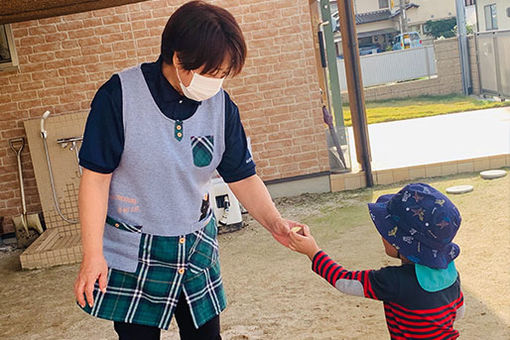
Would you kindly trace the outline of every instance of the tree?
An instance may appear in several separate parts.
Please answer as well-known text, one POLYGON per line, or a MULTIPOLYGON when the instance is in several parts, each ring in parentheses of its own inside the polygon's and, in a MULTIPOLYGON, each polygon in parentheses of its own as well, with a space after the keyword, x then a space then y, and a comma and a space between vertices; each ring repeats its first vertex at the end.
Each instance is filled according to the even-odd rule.
POLYGON ((435 21, 429 20, 425 23, 425 30, 427 31, 427 35, 430 35, 437 39, 437 38, 441 37, 448 38, 456 36, 455 30, 456 22, 456 18, 454 17, 452 18, 439 20, 435 21))
MULTIPOLYGON (((474 33, 473 25, 466 25, 466 34, 469 35, 474 33)), ((456 36, 457 34, 457 24, 454 28, 454 32, 456 36)))

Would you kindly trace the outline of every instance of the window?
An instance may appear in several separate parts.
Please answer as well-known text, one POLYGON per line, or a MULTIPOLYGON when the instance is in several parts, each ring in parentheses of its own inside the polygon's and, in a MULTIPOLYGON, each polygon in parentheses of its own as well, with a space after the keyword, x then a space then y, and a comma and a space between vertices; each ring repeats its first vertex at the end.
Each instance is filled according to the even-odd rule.
POLYGON ((14 42, 10 25, 0 25, 0 70, 19 66, 18 65, 18 60, 17 55, 15 49, 14 42))
POLYGON ((412 33, 411 34, 411 41, 417 41, 421 40, 419 34, 414 32, 412 33))
POLYGON ((510 17, 510 8, 509 6, 506 10, 507 17, 510 17))
POLYGON ((409 26, 408 27, 408 32, 420 32, 420 25, 411 25, 409 26))
POLYGON ((389 0, 379 0, 379 9, 384 9, 389 8, 389 0))
POLYGON ((492 5, 487 5, 484 7, 485 21, 486 30, 494 30, 498 29, 497 23, 496 8, 496 4, 490 4, 492 5))

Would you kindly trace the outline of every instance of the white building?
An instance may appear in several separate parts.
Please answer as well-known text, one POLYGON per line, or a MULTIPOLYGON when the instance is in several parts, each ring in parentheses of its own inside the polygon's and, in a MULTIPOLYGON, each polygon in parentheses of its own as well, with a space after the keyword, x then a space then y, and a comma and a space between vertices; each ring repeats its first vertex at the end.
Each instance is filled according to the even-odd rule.
POLYGON ((476 0, 476 8, 478 27, 479 32, 491 31, 496 30, 510 30, 510 1, 506 0, 476 0))
MULTIPOLYGON (((375 44, 380 46, 384 49, 391 45, 394 36, 400 33, 401 29, 400 24, 400 0, 354 0, 357 32, 360 46, 375 44)), ((426 32, 425 23, 429 20, 440 20, 455 17, 455 0, 405 0, 405 15, 407 19, 407 32, 417 31, 425 40, 431 38, 426 36, 426 32)), ((331 1, 331 10, 333 14, 333 22, 337 23, 335 38, 337 42, 341 40, 338 30, 338 18, 336 1, 331 1)))

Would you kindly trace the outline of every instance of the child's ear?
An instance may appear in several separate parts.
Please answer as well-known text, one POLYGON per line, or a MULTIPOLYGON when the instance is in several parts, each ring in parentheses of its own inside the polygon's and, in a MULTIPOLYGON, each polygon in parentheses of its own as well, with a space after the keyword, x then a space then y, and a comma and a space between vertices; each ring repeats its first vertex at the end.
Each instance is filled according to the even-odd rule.
POLYGON ((399 258, 399 254, 397 249, 386 240, 385 238, 381 237, 382 239, 386 254, 391 257, 395 258, 399 258))

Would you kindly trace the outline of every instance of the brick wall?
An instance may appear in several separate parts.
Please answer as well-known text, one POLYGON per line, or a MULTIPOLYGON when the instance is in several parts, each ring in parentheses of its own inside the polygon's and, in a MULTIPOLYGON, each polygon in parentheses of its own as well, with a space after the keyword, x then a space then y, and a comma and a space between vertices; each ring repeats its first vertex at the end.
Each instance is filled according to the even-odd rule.
MULTIPOLYGON (((455 93, 462 93, 462 85, 458 43, 457 38, 449 38, 451 39, 439 40, 434 41, 434 46, 437 70, 437 77, 429 79, 404 82, 388 85, 375 86, 365 89, 365 100, 369 101, 395 98, 412 97, 422 95, 441 95, 455 93)), ((468 42, 470 53, 470 61, 473 85, 473 90, 475 94, 479 94, 479 82, 474 39, 471 37, 468 42)), ((348 94, 343 92, 342 99, 344 102, 348 102, 348 94)))
MULTIPOLYGON (((10 217, 20 213, 20 198, 16 172, 16 159, 8 144, 8 139, 25 135, 22 120, 39 118, 47 108, 57 115, 75 112, 87 112, 95 92, 113 73, 142 62, 155 60, 159 53, 160 35, 169 15, 184 1, 170 0, 154 0, 114 8, 12 24, 20 64, 19 71, 0 71, 0 216, 5 216, 4 228, 6 232, 12 231, 10 217)), ((229 9, 239 21, 247 40, 249 54, 245 69, 241 75, 225 84, 240 109, 242 119, 251 141, 259 174, 267 180, 319 172, 329 169, 322 123, 308 2, 291 0, 217 0, 210 2, 229 9)), ((24 149, 23 155, 25 186, 29 213, 41 210, 28 148, 24 149)))

